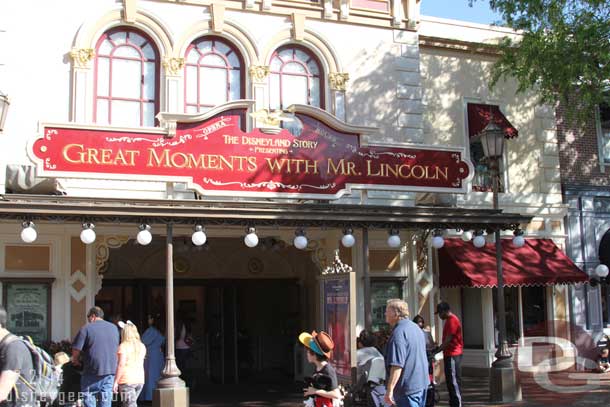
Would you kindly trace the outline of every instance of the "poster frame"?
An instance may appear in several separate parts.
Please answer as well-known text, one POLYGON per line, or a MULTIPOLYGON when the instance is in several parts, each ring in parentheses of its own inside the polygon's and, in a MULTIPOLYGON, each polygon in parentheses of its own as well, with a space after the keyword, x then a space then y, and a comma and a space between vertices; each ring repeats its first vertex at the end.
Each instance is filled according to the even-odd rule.
POLYGON ((326 310, 327 312, 325 293, 325 284, 330 281, 337 280, 347 280, 349 289, 348 313, 349 323, 349 340, 350 362, 350 376, 343 375, 336 372, 340 384, 354 384, 356 379, 357 357, 357 349, 356 345, 357 333, 357 319, 356 278, 356 273, 352 271, 353 272, 324 274, 319 277, 320 306, 320 321, 324 331, 328 331, 327 319, 326 310))
MULTIPOLYGON (((53 278, 35 278, 31 279, 11 278, 2 278, 0 281, 2 284, 2 303, 5 309, 8 311, 9 295, 9 287, 12 285, 29 285, 42 287, 47 292, 46 315, 46 338, 45 343, 52 340, 51 332, 52 334, 52 285, 55 279, 53 278)), ((15 334, 19 335, 19 332, 12 332, 15 334)))

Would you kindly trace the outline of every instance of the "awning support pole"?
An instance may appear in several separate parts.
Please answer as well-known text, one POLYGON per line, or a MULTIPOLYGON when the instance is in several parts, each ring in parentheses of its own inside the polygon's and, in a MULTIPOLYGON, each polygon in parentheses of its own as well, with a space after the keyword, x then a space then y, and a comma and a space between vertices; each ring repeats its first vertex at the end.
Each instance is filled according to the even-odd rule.
POLYGON ((362 260, 363 274, 363 287, 364 305, 365 327, 366 331, 370 331, 372 327, 371 295, 371 288, 369 260, 369 249, 368 228, 363 227, 362 232, 362 250, 363 256, 362 260))
POLYGON ((180 377, 181 373, 176 364, 175 359, 174 315, 174 295, 173 272, 173 225, 168 222, 167 227, 166 249, 167 251, 166 274, 166 311, 167 315, 166 334, 167 355, 164 368, 162 374, 162 378, 157 382, 157 387, 161 389, 181 388, 185 387, 185 382, 180 377))

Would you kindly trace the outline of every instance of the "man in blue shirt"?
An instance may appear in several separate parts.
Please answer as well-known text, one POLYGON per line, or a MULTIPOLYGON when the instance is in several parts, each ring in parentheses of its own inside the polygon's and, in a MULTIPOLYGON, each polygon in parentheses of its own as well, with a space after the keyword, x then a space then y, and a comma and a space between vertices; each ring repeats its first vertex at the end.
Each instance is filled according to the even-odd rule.
POLYGON ((81 382, 81 390, 83 394, 84 407, 110 407, 112 400, 112 390, 117 364, 117 354, 119 343, 119 339, 117 335, 117 328, 113 324, 103 320, 104 313, 102 309, 96 306, 90 309, 87 315, 88 323, 81 328, 74 340, 72 346, 72 363, 78 367, 82 355, 83 371, 81 382))
POLYGON ((426 392, 429 384, 428 363, 426 352, 426 341, 424 333, 418 326, 409 319, 408 305, 404 301, 397 299, 392 299, 387 302, 385 315, 386 321, 393 329, 392 334, 386 346, 386 366, 387 378, 386 382, 387 389, 384 401, 389 405, 395 405, 399 407, 424 407, 426 403, 426 392))

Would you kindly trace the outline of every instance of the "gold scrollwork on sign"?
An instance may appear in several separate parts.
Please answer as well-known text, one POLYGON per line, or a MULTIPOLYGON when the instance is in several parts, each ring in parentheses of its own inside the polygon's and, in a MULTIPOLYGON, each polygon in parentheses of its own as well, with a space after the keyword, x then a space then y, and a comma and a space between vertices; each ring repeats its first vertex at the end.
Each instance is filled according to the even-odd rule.
POLYGON ((263 82, 269 74, 270 70, 269 66, 264 66, 260 65, 258 66, 251 66, 249 69, 249 73, 253 81, 258 82, 263 82))
POLYGON ((344 91, 346 90, 346 86, 349 79, 349 75, 348 73, 344 73, 334 72, 335 73, 330 73, 329 76, 330 86, 331 90, 344 91))
POLYGON ((180 57, 169 57, 164 59, 163 65, 166 70, 167 74, 174 76, 179 75, 184 67, 185 63, 185 59, 180 57))
POLYGON ((90 48, 80 48, 82 49, 73 48, 70 52, 70 56, 77 67, 82 68, 87 68, 90 62, 95 55, 94 49, 90 48))

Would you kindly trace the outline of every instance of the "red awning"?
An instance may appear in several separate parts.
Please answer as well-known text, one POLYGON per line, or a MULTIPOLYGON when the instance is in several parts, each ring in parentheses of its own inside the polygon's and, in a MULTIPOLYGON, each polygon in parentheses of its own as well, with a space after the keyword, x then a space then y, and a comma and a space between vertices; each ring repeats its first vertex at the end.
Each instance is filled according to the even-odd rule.
MULTIPOLYGON (((549 239, 526 239, 526 244, 520 248, 516 248, 512 243, 512 239, 502 239, 503 253, 503 273, 505 286, 541 286, 557 284, 582 283, 588 281, 588 275, 580 270, 568 256, 564 253, 549 239)), ((465 242, 459 238, 445 239, 445 246, 438 251, 440 287, 497 287, 495 248, 495 244, 489 242, 481 249, 476 248, 472 242, 465 242)))
POLYGON ((467 105, 468 113, 468 123, 469 137, 476 137, 489 123, 492 116, 494 121, 500 128, 502 128, 507 139, 513 138, 518 136, 518 132, 514 126, 508 121, 497 105, 477 104, 470 103, 467 105))

